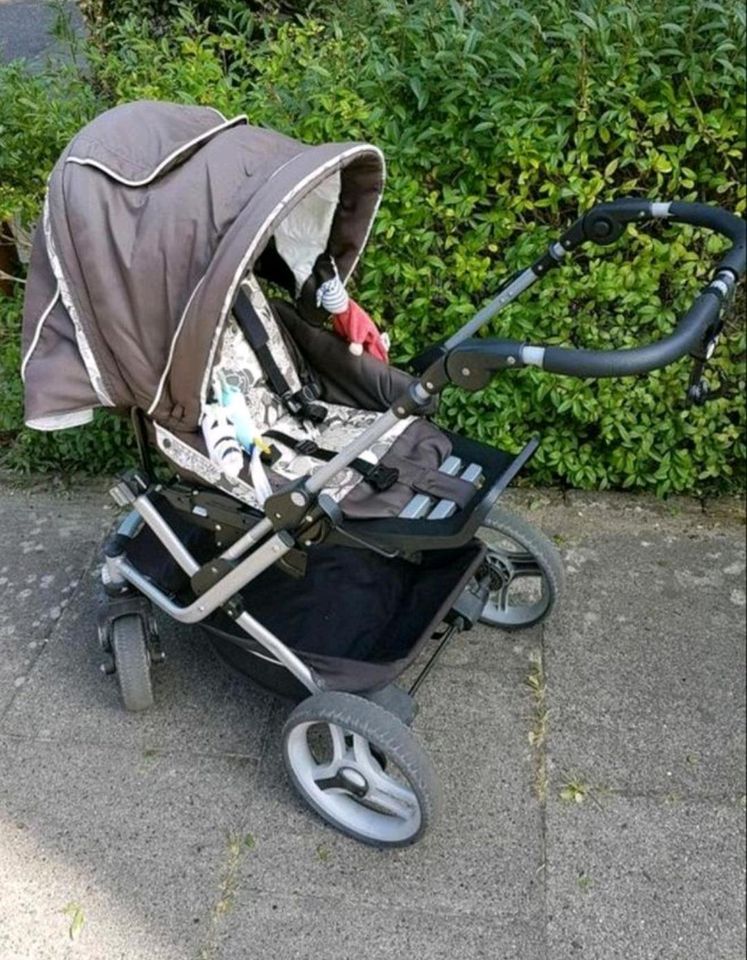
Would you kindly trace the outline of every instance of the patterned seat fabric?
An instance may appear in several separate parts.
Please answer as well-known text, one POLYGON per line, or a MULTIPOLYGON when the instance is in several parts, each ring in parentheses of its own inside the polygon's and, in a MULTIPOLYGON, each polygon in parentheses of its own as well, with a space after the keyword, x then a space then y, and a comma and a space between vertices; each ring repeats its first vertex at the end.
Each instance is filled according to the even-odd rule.
MULTIPOLYGON (((227 323, 210 380, 215 384, 221 380, 238 388, 244 396, 251 416, 260 433, 274 429, 299 440, 312 440, 320 447, 339 452, 380 416, 381 410, 364 409, 326 400, 323 395, 319 402, 328 412, 322 424, 301 421, 291 415, 268 383, 266 373, 233 316, 227 323)), ((246 467, 236 479, 226 477, 208 457, 200 435, 177 436, 155 424, 156 444, 181 472, 224 490, 251 506, 260 507, 246 467)), ((270 350, 291 391, 300 390, 302 383, 299 373, 303 360, 296 346, 282 329, 257 279, 249 275, 241 285, 268 334, 270 350)), ((391 494, 377 507, 375 493, 354 468, 339 473, 325 491, 345 508, 344 501, 360 484, 364 486, 350 502, 354 516, 395 516, 412 495, 410 488, 391 494)), ((294 450, 273 438, 280 457, 267 472, 271 485, 276 489, 301 476, 311 474, 322 465, 322 461, 294 450)), ((412 425, 441 437, 443 449, 431 452, 434 469, 440 464, 448 442, 436 428, 421 420, 407 418, 399 422, 369 449, 362 454, 362 459, 377 464, 412 425)))

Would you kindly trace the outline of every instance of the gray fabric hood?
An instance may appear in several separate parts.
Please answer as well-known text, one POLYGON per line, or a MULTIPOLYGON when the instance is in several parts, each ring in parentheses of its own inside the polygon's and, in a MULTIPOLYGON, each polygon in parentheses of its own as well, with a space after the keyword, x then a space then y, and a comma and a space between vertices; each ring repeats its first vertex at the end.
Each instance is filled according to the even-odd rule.
POLYGON ((24 305, 22 374, 25 384, 26 423, 41 430, 87 423, 95 406, 141 407, 166 428, 189 432, 197 428, 207 379, 238 284, 253 266, 280 221, 325 179, 340 174, 340 193, 326 245, 344 279, 351 273, 365 244, 383 190, 384 166, 380 150, 364 144, 350 143, 309 146, 275 132, 249 125, 244 116, 228 120, 210 108, 145 101, 118 106, 89 123, 68 145, 50 175, 43 220, 35 234, 24 305))

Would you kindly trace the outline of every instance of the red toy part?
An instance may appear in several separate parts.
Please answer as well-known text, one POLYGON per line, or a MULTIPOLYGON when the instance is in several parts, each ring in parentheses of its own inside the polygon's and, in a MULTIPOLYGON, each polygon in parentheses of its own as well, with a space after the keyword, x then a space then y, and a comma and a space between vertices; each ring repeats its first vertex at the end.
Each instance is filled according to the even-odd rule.
POLYGON ((355 353, 367 352, 384 363, 388 363, 388 352, 377 327, 365 311, 354 301, 350 299, 347 309, 340 313, 333 315, 333 328, 336 333, 350 342, 351 347, 358 345, 361 350, 350 350, 355 353))

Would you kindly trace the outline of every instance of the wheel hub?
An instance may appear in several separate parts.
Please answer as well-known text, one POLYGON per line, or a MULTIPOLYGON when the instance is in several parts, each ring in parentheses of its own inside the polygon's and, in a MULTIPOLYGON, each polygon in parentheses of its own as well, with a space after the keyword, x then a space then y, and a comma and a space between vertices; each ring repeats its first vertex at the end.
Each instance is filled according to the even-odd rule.
POLYGON ((338 771, 338 776, 344 785, 346 789, 356 796, 363 797, 368 791, 368 782, 362 773, 355 769, 348 767, 343 767, 338 771))

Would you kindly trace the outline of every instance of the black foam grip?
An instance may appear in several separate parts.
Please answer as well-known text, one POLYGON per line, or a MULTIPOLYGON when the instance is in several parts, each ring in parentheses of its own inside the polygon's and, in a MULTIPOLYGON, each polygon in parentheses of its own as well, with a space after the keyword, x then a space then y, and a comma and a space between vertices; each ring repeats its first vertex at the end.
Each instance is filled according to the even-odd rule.
POLYGON ((719 297, 714 292, 704 291, 682 319, 672 334, 658 342, 631 349, 608 351, 580 350, 558 347, 549 347, 545 350, 543 368, 550 372, 581 377, 616 377, 643 374, 655 369, 663 367, 699 348, 704 334, 718 318, 721 304, 719 297))
POLYGON ((719 233, 731 240, 733 247, 721 260, 718 269, 730 269, 739 280, 744 276, 747 262, 747 221, 721 208, 701 203, 673 202, 670 207, 670 218, 677 222, 699 227, 704 227, 719 233))

